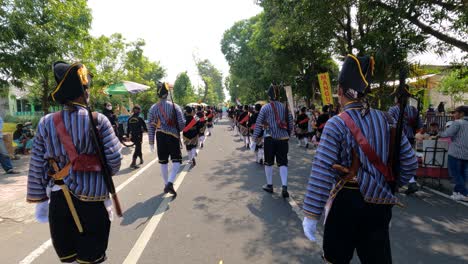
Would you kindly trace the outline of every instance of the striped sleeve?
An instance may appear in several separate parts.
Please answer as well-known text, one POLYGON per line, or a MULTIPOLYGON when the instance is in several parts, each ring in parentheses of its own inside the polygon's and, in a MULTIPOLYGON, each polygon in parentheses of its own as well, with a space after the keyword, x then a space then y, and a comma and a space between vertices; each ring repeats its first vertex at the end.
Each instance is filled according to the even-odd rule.
POLYGON ((185 119, 181 109, 180 106, 176 105, 176 110, 179 132, 182 131, 185 126, 185 119))
POLYGON ((121 150, 122 148, 119 140, 115 134, 111 124, 109 120, 103 115, 99 113, 98 118, 98 122, 100 125, 99 134, 102 138, 102 142, 104 147, 104 153, 106 157, 107 165, 110 167, 111 175, 115 175, 120 169, 122 156, 121 155, 121 150))
POLYGON ((325 126, 323 132, 320 143, 313 161, 312 169, 310 174, 304 201, 303 209, 306 216, 313 218, 319 218, 329 197, 329 194, 335 181, 336 172, 331 165, 339 163, 339 152, 341 148, 340 144, 343 140, 340 133, 336 133, 344 128, 338 128, 335 122, 336 119, 330 119, 325 126))
POLYGON ((149 145, 154 145, 155 137, 155 132, 156 128, 154 124, 156 124, 156 117, 155 112, 154 114, 156 104, 155 104, 150 108, 148 116, 149 125, 148 130, 149 145))
POLYGON ((45 152, 45 146, 44 137, 45 133, 44 126, 45 118, 43 117, 40 121, 38 125, 38 129, 36 134, 34 138, 31 158, 30 163, 28 175, 27 188, 27 202, 39 202, 43 201, 48 200, 46 192, 47 181, 45 167, 46 169, 47 162, 44 158, 45 152))
POLYGON ((257 138, 260 134, 261 133, 262 125, 264 121, 266 109, 267 106, 263 106, 265 107, 262 107, 256 121, 255 130, 254 129, 253 139, 257 138))
POLYGON ((406 185, 411 178, 415 176, 416 176, 416 171, 418 166, 417 159, 417 158, 413 149, 406 136, 402 136, 400 151, 400 184, 402 185, 406 185))

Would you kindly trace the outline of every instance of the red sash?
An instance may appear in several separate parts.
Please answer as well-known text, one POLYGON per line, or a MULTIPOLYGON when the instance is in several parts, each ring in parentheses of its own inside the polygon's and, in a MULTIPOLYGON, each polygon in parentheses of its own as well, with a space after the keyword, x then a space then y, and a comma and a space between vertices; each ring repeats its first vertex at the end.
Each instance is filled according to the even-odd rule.
POLYGON ((354 138, 361 148, 364 153, 372 164, 374 165, 377 170, 383 174, 387 182, 393 182, 395 178, 394 178, 391 168, 385 164, 383 162, 374 150, 370 145, 365 137, 355 123, 351 117, 347 112, 342 112, 339 116, 345 123, 350 130, 354 138))
POLYGON ((276 122, 279 128, 283 129, 288 130, 288 124, 285 124, 287 123, 281 121, 277 110, 275 105, 272 101, 270 104, 274 112, 275 116, 276 122))
POLYGON ((251 129, 254 130, 255 130, 256 126, 255 122, 253 125, 252 123, 251 129))
MULTIPOLYGON (((66 130, 63 120, 62 115, 62 111, 58 111, 53 116, 53 121, 60 141, 63 145, 67 154, 69 161, 72 165, 72 169, 75 171, 101 171, 101 165, 98 156, 95 154, 78 154, 74 145, 72 139, 70 135, 66 130)), ((93 115, 94 118, 94 112, 93 115)))
POLYGON ((198 121, 194 118, 193 118, 189 124, 183 129, 184 134, 185 133, 191 129, 198 121))
POLYGON ((299 123, 298 121, 298 124, 304 124, 308 122, 310 120, 307 118, 303 120, 302 119, 299 123))
POLYGON ((174 123, 173 120, 168 118, 166 113, 161 103, 159 105, 159 109, 165 120, 165 122, 168 126, 173 127, 174 127, 174 123))
POLYGON ((208 118, 213 118, 214 115, 211 113, 205 118, 210 119, 208 118))
POLYGON ((248 114, 238 123, 242 124, 246 123, 248 120, 249 119, 249 115, 248 114))

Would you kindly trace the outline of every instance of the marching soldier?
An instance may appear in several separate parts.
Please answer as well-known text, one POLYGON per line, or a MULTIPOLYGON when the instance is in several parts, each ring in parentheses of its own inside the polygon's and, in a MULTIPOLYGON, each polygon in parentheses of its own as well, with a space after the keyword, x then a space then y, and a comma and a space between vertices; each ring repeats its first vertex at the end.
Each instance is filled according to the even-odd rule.
POLYGON ((239 129, 242 137, 243 137, 245 148, 247 148, 248 150, 250 143, 249 128, 248 124, 249 118, 249 106, 244 104, 243 111, 239 116, 238 119, 239 129))
POLYGON ((282 185, 282 195, 285 199, 290 196, 287 190, 288 166, 288 158, 287 156, 289 147, 288 142, 293 126, 293 119, 286 106, 278 101, 280 92, 280 88, 278 85, 272 84, 268 91, 268 95, 270 98, 270 103, 263 106, 260 111, 259 115, 257 119, 251 149, 254 150, 256 146, 256 141, 260 135, 262 127, 264 127, 264 155, 265 171, 267 184, 263 186, 263 190, 270 193, 273 192, 272 178, 273 172, 273 167, 275 160, 280 170, 280 174, 282 185))
POLYGON ((206 124, 208 131, 208 136, 210 136, 212 135, 213 127, 213 120, 215 116, 216 113, 213 107, 208 107, 208 109, 206 115, 206 124))
POLYGON ((411 177, 415 175, 417 164, 416 156, 407 139, 404 135, 401 142, 391 143, 391 129, 396 121, 384 112, 368 108, 365 97, 370 90, 370 79, 373 73, 373 59, 369 57, 358 57, 348 55, 342 67, 339 78, 338 95, 340 103, 344 108, 344 112, 331 118, 325 125, 313 163, 303 206, 305 217, 303 223, 304 233, 310 240, 315 241, 316 224, 325 210, 325 224, 323 246, 325 260, 329 263, 349 263, 356 249, 362 263, 392 263, 389 234, 389 225, 392 215, 392 206, 400 203, 391 186, 406 184, 411 177), (400 143, 400 179, 395 179, 387 164, 391 158, 390 147, 400 143))
POLYGON ((186 123, 183 132, 184 144, 185 144, 189 159, 192 163, 192 167, 196 165, 196 161, 195 158, 197 154, 196 150, 198 143, 199 130, 203 127, 198 121, 198 117, 194 115, 195 113, 192 107, 186 105, 185 110, 185 115, 186 123))
MULTIPOLYGON (((256 161, 256 162, 260 164, 263 164, 263 128, 257 138, 255 151, 256 161)), ((262 107, 259 103, 254 106, 254 111, 250 117, 249 122, 250 134, 253 135, 256 127, 256 122, 260 111, 262 107)))
POLYGON ((198 106, 197 109, 197 116, 199 119, 200 126, 199 133, 199 144, 200 148, 203 148, 204 146, 205 138, 206 126, 207 128, 205 113, 202 106, 198 106))
POLYGON ((174 189, 173 184, 176 178, 177 173, 180 167, 182 160, 180 145, 180 133, 185 124, 185 120, 179 106, 172 102, 167 101, 169 86, 167 83, 158 83, 157 92, 159 98, 159 102, 155 104, 150 108, 149 115, 149 120, 150 124, 148 133, 151 152, 154 152, 154 142, 155 136, 157 143, 157 153, 160 165, 161 165, 161 174, 165 184, 164 193, 170 193, 176 196, 177 194, 174 189), (172 161, 172 169, 170 175, 168 167, 169 157, 172 161), (157 130, 155 126, 159 126, 157 130))
POLYGON ((308 133, 308 127, 309 119, 306 113, 306 107, 302 107, 300 113, 297 117, 296 124, 297 126, 296 131, 296 135, 298 139, 298 143, 301 147, 302 145, 302 141, 304 141, 306 149, 308 146, 308 137, 307 139, 308 133))
POLYGON ((127 128, 127 137, 131 136, 131 140, 135 145, 135 149, 130 167, 136 169, 140 167, 136 164, 136 160, 139 156, 140 160, 140 165, 143 164, 142 150, 142 146, 143 132, 148 132, 147 127, 145 121, 139 116, 141 109, 139 105, 135 105, 133 108, 133 115, 129 118, 127 128))
MULTIPOLYGON (((423 127, 422 121, 419 115, 419 112, 417 108, 408 104, 405 109, 404 114, 404 132, 409 141, 413 148, 415 148, 415 135, 417 131, 423 127)), ((395 105, 391 107, 388 112, 395 120, 398 120, 400 112, 400 105, 397 98, 395 96, 395 105)), ((408 188, 405 193, 408 195, 417 192, 419 189, 414 176, 409 180, 408 188)), ((406 87, 407 90, 410 87, 406 87)))
MULTIPOLYGON (((109 199, 109 194, 101 168, 101 164, 96 153, 97 146, 95 146, 90 135, 90 125, 89 114, 86 106, 89 99, 89 90, 91 82, 91 75, 83 64, 77 63, 70 65, 64 62, 57 62, 52 66, 57 86, 48 98, 65 106, 62 111, 46 115, 40 120, 34 141, 28 176, 27 201, 36 203, 36 219, 40 222, 49 222, 52 243, 61 262, 68 263, 101 263, 105 261, 110 229, 111 207, 112 203, 109 199), (47 190, 51 191, 49 195, 47 190)), ((110 122, 103 114, 93 113, 98 133, 105 148, 104 153, 112 175, 119 171, 121 163, 121 145, 110 122)))

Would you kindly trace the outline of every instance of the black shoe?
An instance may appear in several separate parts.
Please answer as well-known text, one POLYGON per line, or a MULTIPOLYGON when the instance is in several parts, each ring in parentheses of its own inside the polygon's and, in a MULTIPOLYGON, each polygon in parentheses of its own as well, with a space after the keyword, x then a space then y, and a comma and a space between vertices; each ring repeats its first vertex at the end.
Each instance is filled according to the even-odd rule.
POLYGON ((309 145, 309 143, 306 143, 305 148, 307 149, 309 145))
POLYGON ((175 196, 177 196, 177 194, 175 190, 174 191, 173 183, 169 182, 168 182, 165 187, 164 189, 164 193, 169 193, 175 196))
POLYGON ((208 136, 211 136, 211 133, 208 133, 208 136))
POLYGON ((405 194, 409 195, 415 193, 419 190, 419 188, 416 182, 415 182, 408 184, 408 188, 405 192, 405 194))
POLYGON ((264 165, 263 159, 260 159, 259 163, 260 165, 264 165))
POLYGON ((138 164, 137 166, 136 163, 132 163, 130 166, 130 168, 137 169, 139 168, 138 164))
POLYGON ((262 186, 262 189, 267 192, 269 193, 273 193, 273 185, 266 184, 262 186))
POLYGON ((140 157, 140 164, 139 162, 140 165, 144 163, 143 159, 140 157))
POLYGON ((196 161, 194 157, 192 160, 192 167, 196 166, 196 161))
POLYGON ((202 144, 201 142, 200 148, 203 148, 204 146, 203 142, 202 144))
POLYGON ((18 174, 20 173, 14 170, 15 169, 11 169, 7 171, 6 174, 18 174))
POLYGON ((282 197, 285 198, 289 198, 289 194, 287 190, 287 186, 282 186, 282 197))

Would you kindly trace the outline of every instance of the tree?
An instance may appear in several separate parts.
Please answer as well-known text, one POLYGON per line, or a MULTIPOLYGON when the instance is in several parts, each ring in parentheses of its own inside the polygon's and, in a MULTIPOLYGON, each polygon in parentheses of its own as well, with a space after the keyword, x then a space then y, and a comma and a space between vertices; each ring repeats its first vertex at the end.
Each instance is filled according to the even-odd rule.
POLYGON ((66 1, 44 0, 19 0, 15 1, 4 1, 1 8, 2 18, 0 19, 2 30, 0 45, 0 65, 2 69, 0 79, 22 86, 21 80, 27 79, 31 86, 40 90, 43 111, 48 112, 50 103, 48 97, 54 84, 51 69, 52 62, 59 60, 73 60, 81 52, 83 45, 89 38, 88 31, 91 25, 91 10, 87 7, 87 0, 66 1))
POLYGON ((221 72, 207 59, 201 60, 195 58, 195 62, 198 70, 199 75, 202 80, 204 84, 204 92, 202 100, 205 103, 213 105, 224 101, 225 98, 223 84, 223 80, 221 72))
POLYGON ((468 92, 468 69, 459 69, 451 71, 447 76, 443 78, 439 86, 439 91, 445 94, 450 96, 452 103, 452 105, 462 103, 466 100, 465 96, 468 92))
POLYGON ((194 90, 187 72, 183 72, 178 75, 174 84, 173 93, 175 102, 183 106, 188 104, 194 101, 195 99, 194 90))

